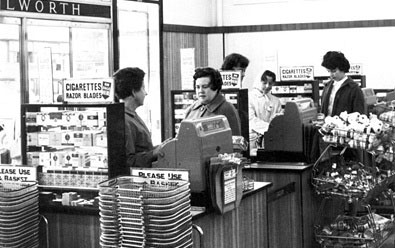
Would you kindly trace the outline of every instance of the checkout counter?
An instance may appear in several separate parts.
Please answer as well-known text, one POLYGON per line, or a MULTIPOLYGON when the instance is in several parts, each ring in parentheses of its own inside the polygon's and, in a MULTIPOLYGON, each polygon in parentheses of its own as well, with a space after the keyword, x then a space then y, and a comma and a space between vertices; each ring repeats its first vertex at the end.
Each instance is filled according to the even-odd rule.
POLYGON ((314 226, 317 212, 320 202, 314 194, 311 185, 311 172, 313 165, 314 157, 319 156, 318 148, 318 137, 312 123, 317 117, 317 110, 311 99, 298 99, 286 103, 283 115, 276 116, 269 125, 269 129, 264 135, 264 149, 258 149, 256 162, 252 163, 243 170, 244 175, 257 181, 267 181, 273 184, 268 190, 267 200, 269 233, 268 234, 270 248, 281 247, 306 248, 320 247, 315 241, 314 226), (318 153, 314 154, 314 148, 318 153))
POLYGON ((157 162, 153 164, 153 168, 180 168, 189 170, 190 174, 192 205, 195 213, 192 218, 193 224, 199 226, 204 233, 200 238, 194 232, 194 247, 244 248, 269 247, 267 208, 267 190, 271 187, 271 182, 255 182, 253 190, 243 192, 242 167, 233 165, 221 164, 214 158, 221 154, 226 153, 230 154, 234 152, 232 133, 227 120, 225 116, 218 115, 213 117, 182 121, 180 126, 178 135, 163 146, 157 162))

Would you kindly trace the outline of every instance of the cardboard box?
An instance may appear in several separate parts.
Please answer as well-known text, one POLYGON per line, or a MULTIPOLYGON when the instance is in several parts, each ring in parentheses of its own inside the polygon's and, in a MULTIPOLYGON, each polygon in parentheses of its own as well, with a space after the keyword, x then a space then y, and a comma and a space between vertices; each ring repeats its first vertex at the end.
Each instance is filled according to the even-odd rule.
POLYGON ((93 142, 92 141, 92 132, 74 132, 73 135, 73 142, 75 146, 92 146, 93 142))
POLYGON ((27 125, 36 125, 37 123, 37 112, 26 112, 26 115, 25 120, 27 125))
POLYGON ((61 133, 61 145, 74 145, 73 134, 74 133, 70 131, 66 131, 61 133))
POLYGON ((49 152, 39 152, 39 164, 43 166, 44 167, 50 167, 51 165, 51 153, 49 152))
POLYGON ((27 152, 27 165, 30 166, 36 166, 40 164, 40 152, 27 152))
POLYGON ((38 146, 38 134, 37 132, 33 132, 31 133, 27 133, 26 142, 27 140, 27 146, 38 146))
POLYGON ((62 133, 60 132, 49 132, 49 145, 52 146, 61 146, 62 144, 62 133))
POLYGON ((93 146, 107 147, 107 133, 94 133, 93 136, 93 146))
POLYGON ((49 112, 48 115, 48 121, 49 125, 56 126, 62 126, 63 124, 63 120, 62 115, 63 117, 63 111, 59 111, 55 112, 49 112))
POLYGON ((50 133, 48 132, 39 132, 38 135, 38 146, 49 146, 50 144, 50 133))

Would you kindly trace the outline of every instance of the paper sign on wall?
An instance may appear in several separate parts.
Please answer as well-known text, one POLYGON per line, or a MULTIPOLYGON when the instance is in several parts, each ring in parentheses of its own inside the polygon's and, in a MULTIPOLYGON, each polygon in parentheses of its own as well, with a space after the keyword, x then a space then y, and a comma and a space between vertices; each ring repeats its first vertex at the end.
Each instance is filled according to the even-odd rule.
POLYGON ((312 66, 297 66, 293 67, 280 67, 280 81, 293 81, 297 80, 306 81, 313 81, 314 79, 314 67, 312 66))
POLYGON ((37 171, 36 167, 18 166, 5 166, 1 165, 0 168, 0 181, 9 182, 17 182, 36 181, 37 179, 37 171))
POLYGON ((193 84, 193 77, 195 69, 195 49, 193 48, 182 48, 184 49, 180 49, 181 71, 181 80, 182 88, 183 90, 194 89, 193 84))
POLYGON ((114 98, 114 84, 112 78, 107 78, 105 79, 67 79, 63 81, 63 98, 65 102, 74 103, 104 103, 113 102, 114 98))
POLYGON ((220 71, 222 78, 223 84, 222 88, 224 89, 231 88, 241 88, 241 71, 237 70, 238 71, 220 71))

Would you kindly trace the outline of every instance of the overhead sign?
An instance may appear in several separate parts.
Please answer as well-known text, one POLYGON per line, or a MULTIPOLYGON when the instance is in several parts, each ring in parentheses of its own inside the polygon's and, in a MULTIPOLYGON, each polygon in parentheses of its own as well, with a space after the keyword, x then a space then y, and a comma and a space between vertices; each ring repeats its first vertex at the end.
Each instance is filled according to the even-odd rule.
POLYGON ((6 166, 0 165, 0 181, 9 182, 17 182, 36 181, 37 179, 37 171, 36 167, 18 166, 6 166))
POLYGON ((233 71, 220 71, 222 78, 223 83, 222 87, 223 89, 232 88, 241 88, 241 73, 243 73, 239 70, 235 70, 237 71, 231 70, 233 71))
POLYGON ((362 75, 362 64, 350 64, 350 68, 348 73, 346 74, 355 75, 362 75))
POLYGON ((114 98, 114 83, 112 78, 105 79, 67 79, 63 81, 63 101, 70 103, 104 103, 113 102, 114 98))
POLYGON ((181 169, 172 169, 172 170, 157 168, 159 169, 139 168, 131 168, 131 175, 137 177, 144 182, 152 186, 162 187, 177 186, 183 182, 189 182, 189 171, 181 169))
POLYGON ((314 67, 312 66, 297 66, 293 67, 280 67, 280 81, 293 81, 297 80, 304 81, 313 81, 314 79, 314 67))
POLYGON ((5 0, 0 2, 0 10, 10 11, 25 12, 46 14, 63 15, 79 16, 94 17, 111 18, 111 6, 99 5, 83 3, 63 1, 47 0, 5 0))

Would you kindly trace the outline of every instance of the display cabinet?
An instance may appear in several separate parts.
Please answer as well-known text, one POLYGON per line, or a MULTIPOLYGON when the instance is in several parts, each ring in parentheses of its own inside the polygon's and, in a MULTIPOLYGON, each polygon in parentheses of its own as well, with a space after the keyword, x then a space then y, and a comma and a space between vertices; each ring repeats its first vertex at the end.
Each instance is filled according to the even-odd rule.
POLYGON ((311 98, 318 106, 319 102, 319 81, 278 81, 280 82, 275 82, 272 88, 272 92, 271 93, 275 96, 280 98, 280 101, 283 107, 285 106, 286 102, 293 100, 297 98, 311 98))
MULTIPOLYGON (((191 90, 172 90, 171 93, 171 104, 172 126, 172 133, 174 138, 178 132, 179 127, 181 122, 185 117, 185 112, 188 107, 197 99, 195 91, 191 90)), ((249 139, 248 101, 248 89, 224 89, 220 91, 225 97, 227 101, 233 104, 238 111, 241 123, 241 134, 247 142, 249 139)))
POLYGON ((40 187, 66 190, 75 189, 72 191, 83 190, 97 190, 97 183, 119 175, 128 174, 125 162, 124 145, 124 106, 122 102, 113 104, 91 104, 87 105, 77 104, 25 104, 21 105, 22 163, 31 166, 38 166, 38 180, 40 187))

